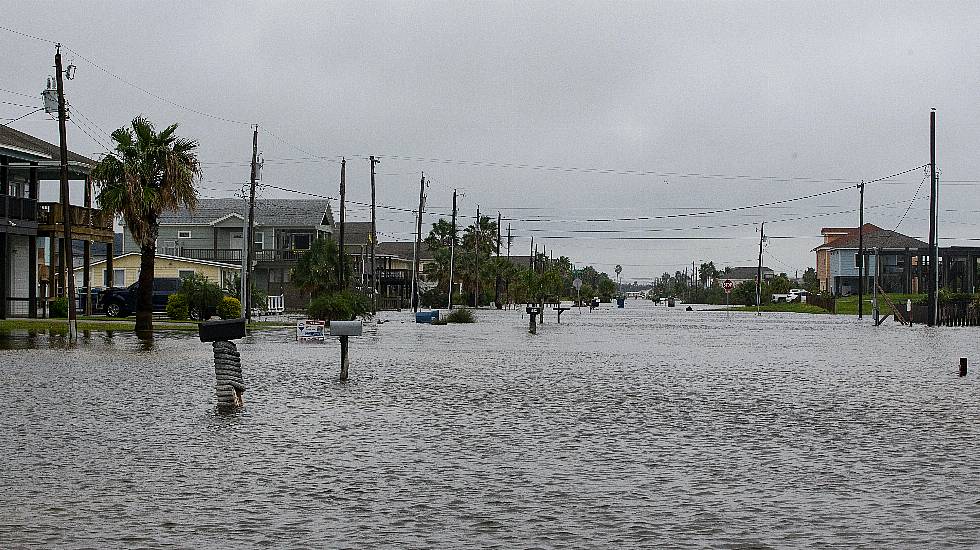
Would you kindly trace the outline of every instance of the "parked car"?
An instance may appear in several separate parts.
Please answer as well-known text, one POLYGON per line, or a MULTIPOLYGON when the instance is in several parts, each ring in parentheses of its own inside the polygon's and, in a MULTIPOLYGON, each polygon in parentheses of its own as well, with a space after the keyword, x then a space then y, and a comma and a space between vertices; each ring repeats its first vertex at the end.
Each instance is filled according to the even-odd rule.
POLYGON ((790 302, 801 301, 801 297, 809 296, 809 292, 803 289, 790 289, 788 293, 784 294, 772 294, 772 303, 785 302, 790 302))
MULTIPOLYGON (((139 281, 124 288, 115 287, 107 289, 101 294, 101 301, 100 308, 108 317, 124 317, 130 315, 134 312, 139 288, 139 281)), ((179 289, 181 284, 181 278, 154 278, 153 283, 153 294, 152 303, 154 312, 165 312, 169 296, 176 293, 179 289)))

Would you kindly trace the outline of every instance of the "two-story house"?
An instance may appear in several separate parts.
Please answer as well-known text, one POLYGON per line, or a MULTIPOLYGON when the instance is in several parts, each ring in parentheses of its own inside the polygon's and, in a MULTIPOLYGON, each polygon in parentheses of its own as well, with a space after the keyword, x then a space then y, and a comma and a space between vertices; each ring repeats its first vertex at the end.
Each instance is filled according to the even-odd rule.
MULTIPOLYGON (((875 280, 875 274, 881 274, 878 283, 885 292, 915 293, 925 289, 921 271, 923 264, 921 250, 927 250, 928 245, 924 241, 867 223, 863 227, 863 243, 867 277, 863 287, 870 293, 875 280)), ((817 256, 817 272, 821 290, 840 296, 848 295, 858 292, 859 279, 862 275, 858 267, 861 263, 858 258, 862 238, 860 228, 823 228, 824 243, 814 249, 817 256)))
MULTIPOLYGON (((65 245, 64 232, 65 213, 60 202, 39 202, 40 182, 47 181, 56 186, 60 180, 61 158, 59 146, 6 126, 0 126, 0 319, 10 315, 37 316, 40 300, 45 296, 65 296, 67 284, 66 252, 72 244, 65 245)), ((96 161, 69 151, 67 161, 69 180, 84 180, 84 206, 70 206, 68 213, 72 228, 71 241, 82 241, 84 252, 83 263, 90 263, 90 248, 93 241, 111 244, 113 240, 112 218, 91 207, 92 189, 88 175, 96 161)))
MULTIPOLYGON (((283 199, 256 199, 254 211, 255 220, 253 238, 253 286, 271 295, 285 296, 285 306, 290 309, 306 308, 308 298, 303 296, 289 284, 291 271, 301 254, 309 249, 315 238, 333 234, 333 220, 329 202, 325 200, 283 199)), ((240 268, 245 250, 244 235, 247 203, 239 199, 200 199, 194 211, 185 208, 161 215, 157 247, 158 254, 206 261, 240 268)), ((125 224, 122 254, 140 250, 125 224)), ((223 286, 231 286, 232 280, 219 281, 223 286)), ((221 270, 231 278, 235 270, 221 270)))

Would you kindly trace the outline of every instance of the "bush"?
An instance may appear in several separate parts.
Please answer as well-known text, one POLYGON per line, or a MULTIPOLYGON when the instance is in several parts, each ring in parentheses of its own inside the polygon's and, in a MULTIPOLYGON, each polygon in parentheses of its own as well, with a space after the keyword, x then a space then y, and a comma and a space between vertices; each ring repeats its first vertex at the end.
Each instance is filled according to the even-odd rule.
POLYGON ((67 318, 69 310, 69 301, 67 297, 59 297, 51 302, 50 311, 50 318, 67 318))
POLYGON ((189 316, 189 305, 187 299, 183 294, 176 293, 170 295, 168 298, 166 308, 166 312, 169 318, 173 320, 187 320, 189 316))
POLYGON ((210 312, 214 311, 221 301, 224 295, 219 285, 209 280, 206 276, 196 274, 183 279, 178 294, 185 296, 189 309, 195 312, 205 311, 201 318, 206 318, 210 312))
POLYGON ((216 314, 222 319, 228 319, 237 318, 242 316, 242 304, 236 297, 225 296, 216 308, 216 314))
POLYGON ((468 308, 460 308, 454 310, 446 316, 445 320, 449 323, 474 323, 475 321, 473 314, 468 308))
POLYGON ((358 292, 350 290, 343 290, 318 297, 311 301, 307 311, 310 318, 329 321, 334 320, 352 320, 357 316, 361 316, 370 311, 371 303, 368 297, 358 292))

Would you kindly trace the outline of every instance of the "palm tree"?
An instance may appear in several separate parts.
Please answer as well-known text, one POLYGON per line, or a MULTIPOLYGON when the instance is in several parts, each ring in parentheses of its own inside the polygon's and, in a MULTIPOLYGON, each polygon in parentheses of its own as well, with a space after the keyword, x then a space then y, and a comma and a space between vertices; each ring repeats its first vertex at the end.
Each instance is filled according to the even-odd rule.
POLYGON ((138 293, 135 308, 137 331, 152 331, 152 288, 156 242, 159 231, 159 216, 164 212, 175 211, 182 207, 195 208, 197 203, 197 191, 193 183, 201 177, 201 169, 197 154, 197 141, 176 136, 177 123, 157 133, 153 124, 141 115, 132 120, 131 128, 120 128, 111 133, 116 149, 103 158, 92 171, 92 177, 100 185, 97 201, 101 209, 110 214, 122 216, 134 239, 141 249, 141 262, 138 293))
MULTIPOLYGON (((301 290, 311 294, 315 298, 323 294, 328 294, 344 288, 344 278, 340 275, 339 262, 339 245, 329 236, 325 238, 317 238, 311 245, 310 249, 301 255, 296 266, 291 269, 291 284, 301 290)), ((345 262, 346 279, 348 283, 352 278, 353 274, 352 261, 345 262)))

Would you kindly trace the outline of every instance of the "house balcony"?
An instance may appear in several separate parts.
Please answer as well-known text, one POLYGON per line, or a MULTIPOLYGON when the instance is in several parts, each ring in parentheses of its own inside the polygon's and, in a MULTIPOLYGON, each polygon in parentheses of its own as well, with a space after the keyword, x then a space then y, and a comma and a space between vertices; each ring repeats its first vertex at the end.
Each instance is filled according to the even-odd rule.
MULTIPOLYGON (((69 211, 72 238, 79 240, 89 240, 110 243, 114 242, 113 216, 99 209, 71 205, 69 211)), ((38 235, 43 236, 52 236, 59 237, 64 235, 64 210, 60 202, 43 202, 37 204, 38 235)))
POLYGON ((35 199, 13 197, 9 196, 0 196, 0 218, 5 218, 9 220, 37 221, 38 216, 37 207, 38 203, 35 199))
MULTIPOLYGON (((240 264, 243 260, 243 249, 181 248, 179 255, 187 258, 210 261, 240 264)), ((264 249, 253 251, 253 259, 257 262, 295 262, 306 250, 280 249, 264 249)))
POLYGON ((410 270, 402 269, 378 269, 378 280, 380 284, 389 285, 405 285, 410 283, 410 270))

